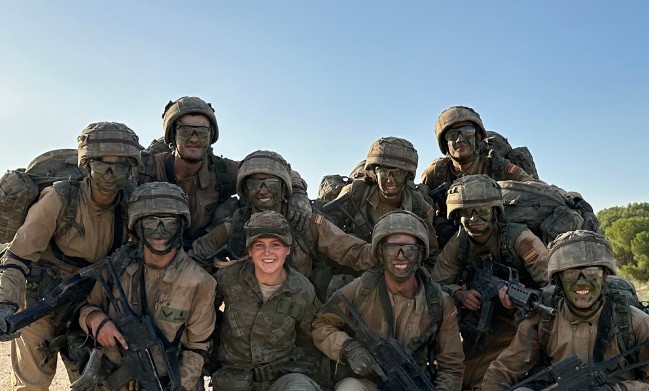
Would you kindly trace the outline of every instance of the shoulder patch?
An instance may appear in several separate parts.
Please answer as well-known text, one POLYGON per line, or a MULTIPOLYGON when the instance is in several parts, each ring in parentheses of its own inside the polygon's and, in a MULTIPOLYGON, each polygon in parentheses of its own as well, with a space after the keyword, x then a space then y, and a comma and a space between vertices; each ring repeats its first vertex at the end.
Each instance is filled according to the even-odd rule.
POLYGON ((507 170, 509 174, 512 174, 518 170, 519 168, 518 166, 512 163, 507 170))
POLYGON ((426 217, 430 217, 434 212, 434 208, 431 206, 429 204, 425 211, 426 217))
POLYGON ((523 255, 523 258, 525 262, 529 262, 533 260, 538 256, 538 251, 537 253, 536 249, 533 248, 523 255))
POLYGON ((315 216, 315 220, 314 218, 315 223, 319 225, 323 223, 325 218, 322 215, 318 214, 314 214, 315 216))
POLYGON ((452 319, 457 317, 458 313, 457 307, 454 306, 452 309, 452 310, 450 315, 452 319))

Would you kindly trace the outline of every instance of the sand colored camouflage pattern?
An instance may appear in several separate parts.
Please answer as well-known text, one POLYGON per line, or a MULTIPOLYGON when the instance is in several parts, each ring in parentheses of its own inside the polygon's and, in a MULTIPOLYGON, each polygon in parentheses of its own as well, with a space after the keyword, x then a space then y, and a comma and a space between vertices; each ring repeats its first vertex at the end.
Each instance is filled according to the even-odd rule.
POLYGON ((133 159, 136 163, 133 167, 133 175, 137 175, 138 168, 141 162, 140 152, 143 148, 139 143, 139 139, 135 132, 122 123, 112 122, 98 122, 89 124, 80 134, 77 138, 78 146, 78 166, 82 167, 91 159, 103 156, 111 155, 133 159))
POLYGON ((615 257, 610 245, 604 236, 594 232, 585 230, 577 230, 564 233, 560 235, 548 245, 549 252, 548 271, 550 281, 556 273, 567 269, 581 267, 599 266, 606 267, 611 274, 616 274, 616 264, 615 257))
POLYGON ((365 170, 371 170, 376 165, 403 169, 411 174, 411 180, 416 174, 418 159, 418 154, 412 143, 404 139, 393 137, 383 137, 371 143, 365 162, 365 170))
POLYGON ((261 237, 274 237, 280 240, 286 245, 290 246, 292 243, 291 229, 287 221, 284 216, 274 211, 264 211, 262 212, 252 214, 250 218, 244 226, 244 228, 246 235, 246 247, 249 247, 256 240, 261 237))
POLYGON ((187 196, 183 190, 176 185, 166 182, 149 182, 138 187, 133 193, 128 201, 128 227, 131 231, 139 219, 151 215, 179 215, 184 218, 187 226, 191 225, 191 219, 188 200, 187 196))
POLYGON ((445 131, 453 125, 460 122, 469 121, 475 125, 477 134, 480 140, 484 140, 487 136, 486 130, 478 113, 472 108, 464 106, 451 106, 442 112, 435 123, 435 133, 441 152, 447 155, 448 151, 447 142, 444 137, 445 131))
POLYGON ((245 180, 250 176, 254 174, 265 174, 272 175, 281 179, 284 183, 286 192, 285 197, 292 195, 292 186, 291 167, 281 155, 272 151, 258 150, 248 155, 241 161, 237 177, 236 189, 237 193, 240 197, 245 198, 244 195, 245 180))
POLYGON ((405 234, 414 236, 421 241, 424 246, 424 259, 429 258, 429 244, 428 229, 424 221, 419 217, 413 213, 405 210, 396 210, 383 215, 375 224, 372 236, 372 254, 378 260, 378 249, 383 239, 388 236, 394 234, 405 234))
POLYGON ((457 179, 451 186, 448 191, 447 200, 447 218, 450 220, 454 219, 454 212, 459 209, 468 208, 494 207, 499 209, 503 214, 504 210, 500 185, 493 179, 486 175, 469 175, 457 179))
POLYGON ((339 194, 343 187, 350 183, 352 179, 348 177, 343 176, 336 174, 330 175, 325 175, 321 181, 318 192, 318 199, 330 201, 336 198, 339 194))
POLYGON ((219 131, 217 121, 215 116, 215 112, 210 103, 208 103, 197 97, 189 97, 185 96, 180 98, 175 101, 169 101, 165 108, 162 116, 164 133, 164 142, 167 144, 175 144, 175 122, 182 116, 186 114, 201 114, 207 117, 212 127, 212 131, 210 143, 213 144, 219 139, 219 131))

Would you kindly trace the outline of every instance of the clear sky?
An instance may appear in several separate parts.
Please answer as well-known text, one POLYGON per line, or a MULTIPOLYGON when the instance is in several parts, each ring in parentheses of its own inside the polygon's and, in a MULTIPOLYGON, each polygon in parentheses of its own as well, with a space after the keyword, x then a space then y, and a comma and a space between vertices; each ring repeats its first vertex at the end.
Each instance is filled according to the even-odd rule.
POLYGON ((597 209, 649 201, 649 131, 649 30, 647 1, 371 1, 360 0, 292 1, 54 1, 4 2, 0 16, 0 164, 2 170, 26 166, 34 156, 52 148, 76 148, 76 136, 89 122, 122 121, 137 132, 144 147, 162 134, 161 112, 168 101, 187 95, 200 96, 215 107, 221 133, 214 152, 238 161, 253 150, 266 149, 280 152, 307 181, 314 197, 323 174, 347 174, 364 157, 372 141, 386 135, 408 138, 419 151, 419 174, 440 153, 434 135, 434 124, 441 111, 451 105, 468 105, 478 110, 487 129, 504 133, 513 146, 527 146, 533 153, 542 180, 581 193, 597 209))

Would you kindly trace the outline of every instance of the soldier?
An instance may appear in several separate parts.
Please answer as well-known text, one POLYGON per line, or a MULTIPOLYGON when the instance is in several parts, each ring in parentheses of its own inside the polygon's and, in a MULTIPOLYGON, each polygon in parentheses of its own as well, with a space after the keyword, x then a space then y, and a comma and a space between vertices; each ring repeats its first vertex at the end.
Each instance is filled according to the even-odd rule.
MULTIPOLYGON (((96 262, 120 246, 127 237, 124 217, 126 212, 126 196, 123 189, 129 177, 136 174, 140 159, 140 146, 137 135, 124 124, 111 122, 100 122, 88 125, 78 137, 78 165, 85 176, 81 181, 61 181, 43 190, 38 201, 30 208, 25 220, 0 260, 0 322, 4 328, 6 317, 14 313, 19 307, 24 309, 34 303, 62 281, 66 280, 82 267, 96 262), (62 232, 58 230, 60 220, 69 214, 73 214, 72 225, 62 232)), ((67 325, 75 311, 72 307, 41 319, 22 329, 19 337, 11 341, 14 390, 47 390, 55 374, 57 361, 56 350, 59 343, 66 340, 67 325)), ((65 348, 61 352, 71 378, 78 376, 79 363, 71 363, 65 348)))
MULTIPOLYGON (((616 274, 616 263, 612 249, 604 237, 591 231, 578 230, 559 235, 549 246, 549 257, 548 274, 551 281, 556 284, 556 292, 560 298, 557 305, 557 315, 553 318, 540 313, 522 321, 511 345, 498 356, 497 360, 491 363, 484 379, 483 389, 491 391, 508 389, 521 380, 534 368, 557 364, 575 354, 583 363, 596 363, 611 359, 623 352, 649 339, 649 315, 628 304, 625 299, 621 304, 613 295, 603 294, 607 289, 607 276, 616 274)), ((601 378, 593 378, 589 390, 648 390, 649 384, 649 348, 646 344, 632 355, 616 360, 620 372, 606 378, 606 371, 601 378), (646 363, 635 369, 623 370, 629 365, 646 363)), ((582 375, 573 368, 569 376, 573 378, 582 375)), ((535 383, 535 387, 550 387, 554 384, 535 383)), ((531 390, 534 385, 528 385, 517 390, 531 390)))
MULTIPOLYGON (((166 106, 163 114, 164 142, 172 148, 171 152, 143 153, 144 164, 138 182, 165 181, 179 185, 189 197, 192 225, 186 233, 185 241, 188 246, 197 238, 205 234, 212 221, 212 215, 216 207, 234 194, 239 162, 214 155, 210 145, 215 143, 219 137, 218 125, 212 105, 197 97, 182 97, 174 101, 170 101, 166 106)), ((305 224, 311 212, 310 204, 306 193, 306 183, 294 172, 294 192, 295 196, 291 198, 292 208, 290 219, 298 224, 305 224)))
MULTIPOLYGON (((358 311, 371 330, 382 336, 395 338, 407 353, 411 355, 427 374, 436 374, 432 379, 437 390, 460 390, 464 364, 456 316, 457 311, 449 296, 432 279, 425 268, 420 266, 421 261, 427 258, 429 246, 428 228, 423 220, 409 211, 394 211, 386 214, 377 221, 372 238, 372 251, 381 262, 382 268, 371 269, 339 290, 358 311)), ((377 364, 368 350, 356 338, 343 330, 343 320, 332 312, 323 312, 328 302, 317 315, 313 325, 313 335, 316 346, 332 360, 347 364, 354 373, 337 384, 335 390, 378 390, 373 369, 377 364)), ((344 366, 337 365, 340 371, 344 366)))
POLYGON ((547 285, 547 251, 542 241, 525 226, 503 220, 503 206, 499 184, 486 175, 470 175, 457 179, 448 191, 447 204, 448 220, 460 220, 460 230, 443 249, 431 273, 434 280, 443 285, 462 308, 460 329, 463 337, 466 370, 464 376, 464 386, 468 389, 479 389, 484 374, 489 364, 504 349, 508 346, 516 331, 513 316, 513 306, 503 287, 499 294, 490 327, 490 335, 478 330, 477 326, 485 300, 472 284, 475 273, 482 273, 488 261, 516 269, 524 286, 528 288, 537 289, 547 285))
POLYGON ((432 200, 418 192, 412 182, 416 174, 418 159, 417 151, 410 142, 404 139, 393 137, 384 137, 373 142, 368 152, 365 164, 365 171, 372 171, 376 178, 376 183, 369 183, 361 179, 355 180, 344 188, 337 199, 328 203, 324 208, 326 215, 335 224, 346 232, 356 236, 366 241, 371 241, 373 227, 376 221, 387 212, 395 210, 410 210, 425 221, 429 227, 429 246, 430 262, 432 263, 438 251, 436 235, 433 225, 433 213, 432 200))
POLYGON ((319 360, 311 338, 311 323, 319 306, 312 284, 302 275, 288 265, 285 260, 291 252, 292 237, 290 228, 285 218, 277 212, 269 210, 253 214, 245 226, 247 256, 224 267, 217 272, 217 293, 215 305, 225 304, 224 322, 220 329, 219 359, 224 366, 212 375, 212 381, 216 390, 234 391, 241 390, 270 391, 297 390, 320 390, 318 384, 306 374, 319 360))
MULTIPOLYGON (((271 151, 255 151, 242 159, 237 178, 237 191, 241 202, 229 201, 219 208, 217 215, 220 222, 208 234, 194 242, 191 255, 207 268, 212 264, 213 258, 227 253, 231 258, 239 258, 246 255, 244 223, 255 213, 269 209, 288 217, 291 207, 287 200, 291 193, 291 168, 281 155, 271 151)), ((287 262, 300 273, 312 279, 319 297, 323 299, 332 275, 329 269, 335 266, 323 258, 327 257, 349 268, 359 270, 368 268, 376 264, 372 258, 369 244, 358 238, 346 234, 320 214, 313 214, 305 228, 290 224, 293 240, 287 262), (315 267, 319 267, 317 278, 312 272, 315 267)))
MULTIPOLYGON (((186 195, 178 186, 164 182, 152 182, 139 186, 128 201, 128 227, 137 240, 129 243, 112 254, 109 260, 115 267, 129 305, 138 316, 150 315, 165 344, 171 344, 179 358, 180 382, 183 390, 194 390, 198 381, 202 382, 201 371, 208 346, 208 338, 214 330, 216 316, 213 304, 216 288, 216 281, 186 255, 181 245, 182 232, 191 222, 188 200, 186 195)), ((124 303, 117 308, 108 300, 104 285, 96 284, 88 298, 88 303, 81 309, 79 322, 83 330, 94 338, 103 348, 105 356, 118 367, 121 359, 120 348, 128 349, 128 342, 115 323, 124 315, 124 303)), ((117 285, 108 274, 107 280, 115 298, 120 296, 117 285)))
MULTIPOLYGON (((484 148, 479 148, 481 141, 487 138, 487 133, 478 113, 471 108, 463 106, 451 106, 442 112, 435 123, 435 133, 440 150, 445 156, 434 160, 424 171, 421 176, 422 183, 428 187, 428 195, 434 199, 440 199, 431 192, 446 190, 439 187, 445 183, 449 185, 458 178, 466 175, 485 174, 497 180, 535 181, 535 179, 518 166, 513 164, 508 160, 494 154, 487 156, 484 148)), ((448 242, 453 234, 457 232, 457 227, 445 219, 445 206, 443 202, 437 202, 436 208, 439 212, 436 219, 436 227, 441 249, 448 242)))

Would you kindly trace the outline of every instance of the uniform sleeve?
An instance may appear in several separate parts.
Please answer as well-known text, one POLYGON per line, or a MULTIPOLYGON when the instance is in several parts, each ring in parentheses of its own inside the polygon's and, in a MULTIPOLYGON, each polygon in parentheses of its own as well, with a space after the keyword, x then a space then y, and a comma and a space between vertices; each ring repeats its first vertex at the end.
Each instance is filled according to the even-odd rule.
POLYGON ((225 222, 215 226, 205 235, 195 240, 192 244, 191 252, 190 256, 197 261, 201 266, 205 267, 210 265, 219 250, 228 243, 229 240, 230 222, 225 222))
MULTIPOLYGON (((646 341, 649 337, 649 316, 638 309, 634 307, 631 307, 631 321, 636 341, 646 341)), ((638 374, 637 380, 625 380, 618 383, 623 386, 622 390, 632 391, 649 390, 649 365, 645 365, 635 372, 633 372, 638 374)), ((640 349, 638 356, 638 362, 649 360, 649 346, 645 346, 640 349)))
MULTIPOLYGON (((312 335, 315 346, 328 357, 332 360, 336 361, 340 361, 340 351, 344 343, 351 338, 347 333, 341 330, 344 323, 340 317, 330 312, 323 312, 324 307, 332 300, 330 299, 317 314, 313 322, 312 335)), ((339 290, 344 295, 351 301, 356 288, 360 280, 356 279, 339 290)))
MULTIPOLYGON (((42 191, 40 198, 29 210, 24 223, 18 230, 7 250, 21 258, 31 262, 38 261, 42 252, 46 250, 57 226, 57 220, 62 206, 62 202, 53 187, 48 187, 42 191)), ((29 271, 29 265, 22 261, 9 256, 5 253, 0 260, 0 265, 13 267, 9 268, 0 268, 0 301, 22 305, 25 299, 25 289, 26 284, 25 277, 29 271), (17 266, 20 270, 13 268, 17 266)))
POLYGON ((527 319, 523 320, 519 326, 516 334, 510 345, 505 350, 501 352, 497 359, 491 363, 485 375, 483 382, 483 391, 498 391, 505 390, 524 379, 526 373, 537 365, 541 353, 538 338, 538 326, 541 316, 537 314, 527 319))
POLYGON ((379 264, 371 254, 371 245, 361 239, 343 232, 342 230, 319 214, 312 214, 310 225, 311 234, 315 241, 318 251, 339 264, 349 267, 355 270, 366 270, 379 264))
POLYGON ((538 180, 529 174, 520 167, 510 162, 509 160, 505 159, 505 180, 524 181, 531 181, 538 182, 538 180))
POLYGON ((196 293, 193 298, 191 308, 191 313, 186 323, 186 328, 181 343, 182 343, 180 361, 180 365, 181 385, 188 390, 194 389, 197 382, 200 377, 204 361, 202 354, 207 352, 216 320, 216 314, 214 305, 214 301, 216 290, 216 281, 210 276, 205 275, 202 282, 196 289, 196 293))
POLYGON ((437 390, 442 391, 452 391, 461 390, 464 371, 464 356, 457 318, 458 312, 453 302, 448 294, 442 293, 444 311, 441 326, 437 335, 436 346, 437 375, 435 383, 437 390))
POLYGON ((86 324, 86 320, 89 314, 95 311, 105 312, 102 306, 103 301, 105 296, 105 292, 100 283, 96 282, 93 287, 88 296, 85 303, 80 310, 79 324, 83 331, 87 334, 91 334, 91 333, 86 324))
POLYGON ((458 258, 458 250, 459 242, 457 236, 454 236, 444 247, 442 251, 439 255, 431 274, 433 280, 443 286, 445 290, 450 293, 460 289, 460 286, 455 283, 457 275, 460 271, 461 266, 461 262, 458 258))
POLYGON ((516 251, 520 258, 524 260, 525 266, 535 282, 541 287, 548 285, 548 253, 547 248, 541 240, 528 229, 526 229, 519 236, 516 241, 515 246, 516 251))

